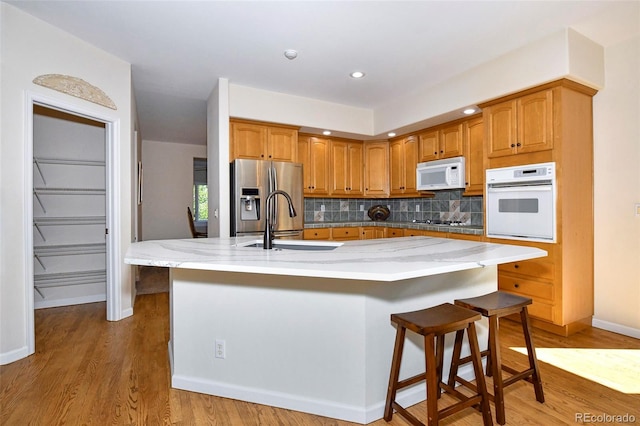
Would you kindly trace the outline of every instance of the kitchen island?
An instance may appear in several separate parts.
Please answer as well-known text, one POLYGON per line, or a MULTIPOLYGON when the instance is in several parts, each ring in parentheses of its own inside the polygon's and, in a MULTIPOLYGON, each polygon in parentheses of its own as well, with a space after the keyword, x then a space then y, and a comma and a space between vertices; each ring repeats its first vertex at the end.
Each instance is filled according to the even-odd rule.
MULTIPOLYGON (((129 264, 170 267, 170 334, 169 351, 173 387, 203 393, 291 409, 365 424, 382 417, 395 335, 389 316, 393 313, 422 309, 459 298, 472 297, 497 290, 497 264, 545 256, 546 252, 535 248, 426 237, 413 237, 343 242, 276 241, 274 251, 249 246, 262 241, 245 237, 149 241, 132 244, 124 260, 129 264)), ((416 374, 424 369, 421 338, 409 335, 400 377, 416 374)), ((424 383, 399 392, 398 401, 405 406, 425 399, 424 383)), ((480 348, 486 348, 486 327, 479 324, 480 348)), ((452 339, 446 339, 445 361, 450 357, 452 339)), ((460 375, 474 377, 468 364, 460 375)))

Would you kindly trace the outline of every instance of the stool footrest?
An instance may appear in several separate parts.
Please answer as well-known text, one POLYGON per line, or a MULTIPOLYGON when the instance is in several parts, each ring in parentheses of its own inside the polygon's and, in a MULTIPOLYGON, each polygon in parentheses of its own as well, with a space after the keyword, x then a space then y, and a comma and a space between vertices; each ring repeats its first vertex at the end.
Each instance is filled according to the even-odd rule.
POLYGON ((403 407, 393 400, 391 404, 393 409, 400 414, 413 425, 416 426, 424 426, 424 423, 421 422, 414 416, 403 407))
POLYGON ((422 373, 400 381, 398 381, 397 388, 398 390, 403 388, 426 380, 426 373, 422 373))
POLYGON ((503 387, 506 387, 518 381, 523 379, 528 381, 532 383, 531 377, 534 373, 534 369, 530 369, 520 372, 513 369, 503 365, 502 369, 513 375, 503 380, 503 387))

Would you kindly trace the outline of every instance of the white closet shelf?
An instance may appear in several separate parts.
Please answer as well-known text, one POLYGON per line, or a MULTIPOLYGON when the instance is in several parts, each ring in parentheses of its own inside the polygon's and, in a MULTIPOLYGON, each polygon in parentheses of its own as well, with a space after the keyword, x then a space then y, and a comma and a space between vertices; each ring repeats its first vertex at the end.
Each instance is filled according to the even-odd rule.
POLYGON ((34 194, 49 195, 102 195, 106 194, 106 190, 99 188, 34 188, 34 194))
POLYGON ((34 224, 41 226, 71 225, 82 225, 105 224, 106 220, 105 216, 86 216, 84 217, 34 217, 34 224))
POLYGON ((39 246, 34 246, 34 254, 36 257, 57 256, 76 255, 95 254, 106 253, 106 243, 95 243, 93 244, 73 244, 61 245, 39 246))
POLYGON ((74 159, 54 158, 34 157, 33 159, 34 163, 38 164, 53 164, 70 165, 93 166, 104 166, 106 165, 105 161, 92 160, 74 159))
POLYGON ((34 290, 43 298, 45 298, 44 294, 39 290, 46 288, 69 286, 77 285, 106 283, 106 270, 95 270, 91 271, 87 271, 60 273, 44 274, 34 274, 34 290))

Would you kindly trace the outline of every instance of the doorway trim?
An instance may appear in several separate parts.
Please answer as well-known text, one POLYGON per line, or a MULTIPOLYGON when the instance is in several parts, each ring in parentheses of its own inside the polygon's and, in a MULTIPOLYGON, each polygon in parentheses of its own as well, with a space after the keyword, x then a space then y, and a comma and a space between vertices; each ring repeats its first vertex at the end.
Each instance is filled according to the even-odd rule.
POLYGON ((93 120, 105 124, 105 177, 106 193, 105 198, 106 232, 106 320, 113 321, 121 319, 122 303, 121 290, 117 284, 121 275, 120 254, 121 250, 120 223, 120 167, 118 159, 120 155, 120 145, 115 139, 120 133, 120 118, 103 114, 36 93, 27 91, 25 105, 25 142, 24 147, 25 193, 25 213, 24 218, 25 240, 25 273, 26 277, 25 296, 25 320, 28 356, 35 352, 34 276, 33 212, 33 172, 33 108, 37 105, 93 120))

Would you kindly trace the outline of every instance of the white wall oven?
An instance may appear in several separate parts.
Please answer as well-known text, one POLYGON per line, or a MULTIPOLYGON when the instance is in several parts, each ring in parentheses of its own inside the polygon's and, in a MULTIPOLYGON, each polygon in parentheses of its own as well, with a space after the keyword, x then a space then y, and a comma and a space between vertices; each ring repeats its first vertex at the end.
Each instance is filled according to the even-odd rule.
POLYGON ((488 237, 521 240, 547 242, 556 242, 556 174, 555 163, 552 162, 486 170, 486 232, 488 237))

